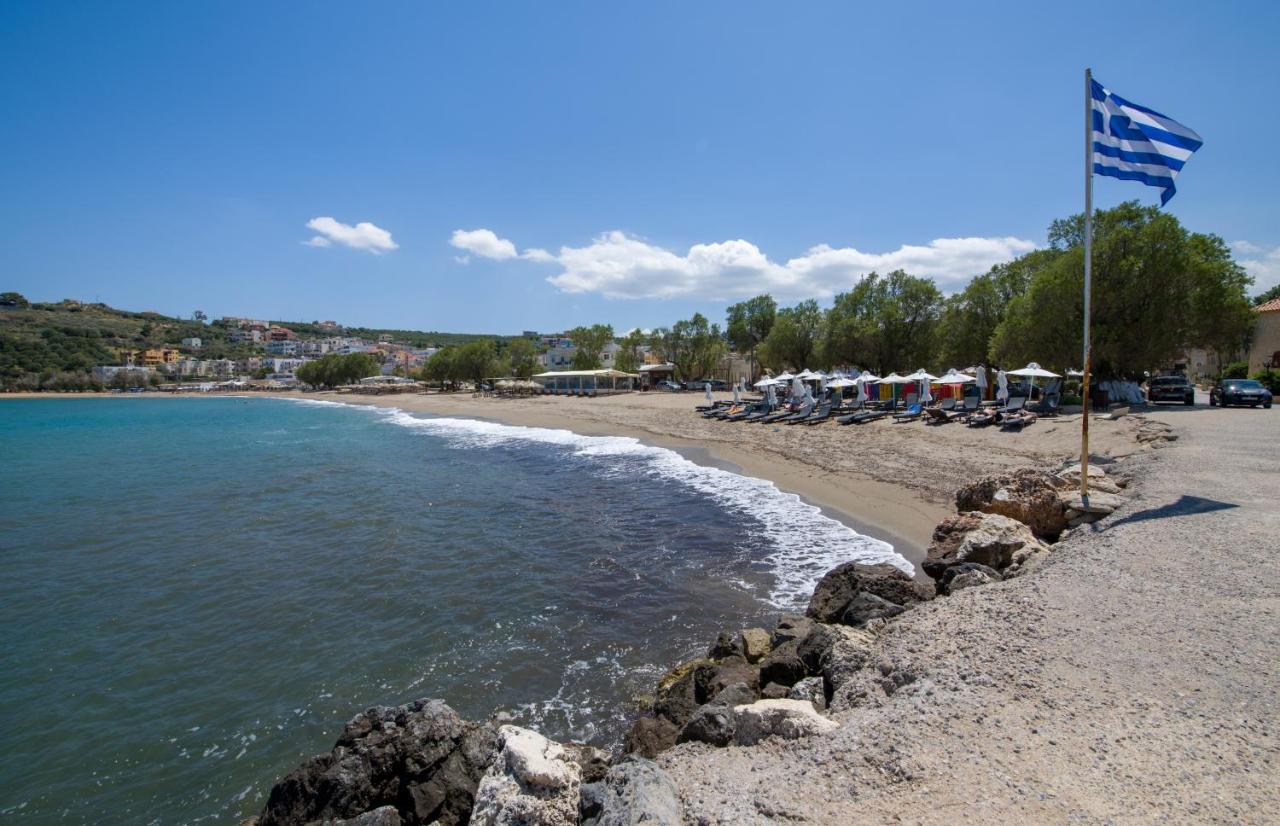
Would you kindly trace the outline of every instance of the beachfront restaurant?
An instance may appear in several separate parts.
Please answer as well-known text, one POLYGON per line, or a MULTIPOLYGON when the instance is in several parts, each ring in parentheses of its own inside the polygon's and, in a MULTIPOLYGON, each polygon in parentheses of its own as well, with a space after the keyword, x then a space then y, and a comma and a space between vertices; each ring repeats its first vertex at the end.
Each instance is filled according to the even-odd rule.
POLYGON ((532 379, 541 382, 544 392, 554 395, 608 395, 617 393, 630 392, 635 389, 635 383, 639 376, 633 374, 611 369, 597 370, 551 371, 534 375, 532 379))

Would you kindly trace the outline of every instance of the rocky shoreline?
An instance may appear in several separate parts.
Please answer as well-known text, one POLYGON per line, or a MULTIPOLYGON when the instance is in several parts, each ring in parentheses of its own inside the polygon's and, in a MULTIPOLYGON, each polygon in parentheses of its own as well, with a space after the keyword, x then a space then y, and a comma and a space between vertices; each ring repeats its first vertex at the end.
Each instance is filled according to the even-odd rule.
POLYGON ((262 814, 245 822, 256 826, 442 824, 681 824, 677 784, 652 759, 684 742, 716 747, 750 747, 770 738, 791 739, 820 735, 840 727, 828 714, 877 702, 916 682, 917 675, 872 656, 879 633, 901 613, 964 589, 986 585, 1033 570, 1058 540, 1120 507, 1128 482, 1125 474, 1091 464, 1089 501, 1079 497, 1080 466, 1070 465, 1051 471, 1027 468, 976 480, 956 491, 956 513, 937 524, 923 569, 931 581, 916 581, 892 566, 845 563, 828 572, 817 585, 804 615, 781 615, 774 629, 752 628, 719 634, 704 657, 676 666, 660 680, 646 708, 613 754, 580 743, 557 744, 499 714, 484 722, 466 722, 441 700, 419 700, 400 707, 372 707, 349 722, 332 751, 312 758, 273 786, 262 814))

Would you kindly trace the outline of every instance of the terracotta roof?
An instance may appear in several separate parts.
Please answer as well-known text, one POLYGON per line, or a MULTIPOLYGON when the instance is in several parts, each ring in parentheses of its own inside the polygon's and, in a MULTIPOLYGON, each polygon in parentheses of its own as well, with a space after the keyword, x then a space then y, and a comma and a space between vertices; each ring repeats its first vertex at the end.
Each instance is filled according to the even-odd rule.
POLYGON ((1260 305, 1255 308, 1257 312, 1269 312, 1280 311, 1280 298, 1277 298, 1260 305))

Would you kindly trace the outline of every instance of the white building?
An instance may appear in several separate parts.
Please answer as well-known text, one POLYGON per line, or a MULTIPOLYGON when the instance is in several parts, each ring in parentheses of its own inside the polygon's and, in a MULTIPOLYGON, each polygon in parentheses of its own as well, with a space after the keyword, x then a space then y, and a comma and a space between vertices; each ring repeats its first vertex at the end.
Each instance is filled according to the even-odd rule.
POLYGON ((200 349, 202 346, 202 339, 198 337, 189 337, 181 340, 181 345, 190 349, 200 349))
POLYGON ((278 340, 276 341, 269 341, 264 344, 263 351, 269 355, 280 356, 299 356, 300 344, 297 340, 278 340))

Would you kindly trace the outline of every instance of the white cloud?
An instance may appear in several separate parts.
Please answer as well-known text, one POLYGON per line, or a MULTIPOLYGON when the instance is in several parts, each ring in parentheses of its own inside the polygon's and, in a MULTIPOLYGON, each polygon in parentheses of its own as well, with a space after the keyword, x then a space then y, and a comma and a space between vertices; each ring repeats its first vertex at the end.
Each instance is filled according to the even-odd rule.
POLYGON ((362 222, 353 226, 339 222, 331 217, 318 217, 309 221, 306 226, 320 234, 305 242, 309 246, 326 247, 336 243, 355 249, 363 250, 378 255, 398 249, 389 232, 369 222, 362 222))
MULTIPOLYGON (((451 235, 450 244, 456 248, 464 250, 480 257, 499 261, 520 258, 541 262, 550 262, 556 259, 544 249, 532 248, 519 252, 513 242, 500 236, 488 229, 481 228, 473 230, 455 230, 451 235)), ((470 260, 469 256, 454 257, 456 261, 465 265, 470 260)))
POLYGON ((1233 242, 1232 246, 1243 253, 1251 254, 1250 258, 1237 261, 1255 281, 1251 293, 1256 294, 1264 292, 1280 283, 1280 246, 1268 249, 1246 242, 1233 242))
MULTIPOLYGON (((584 247, 562 247, 557 256, 538 249, 527 250, 519 257, 558 264, 562 271, 546 280, 566 293, 597 293, 610 298, 663 298, 686 297, 726 300, 767 291, 780 299, 827 298, 849 288, 870 271, 885 273, 898 269, 935 279, 945 292, 960 289, 972 276, 1036 248, 1033 242, 1011 237, 937 239, 923 246, 905 245, 887 253, 870 253, 851 248, 833 248, 825 244, 811 248, 802 255, 780 264, 771 260, 755 245, 742 239, 693 246, 682 255, 618 230, 602 234, 584 247)), ((515 245, 484 229, 467 235, 486 233, 485 238, 505 243, 503 258, 516 258, 515 245)), ((482 254, 476 247, 465 247, 482 254)))

